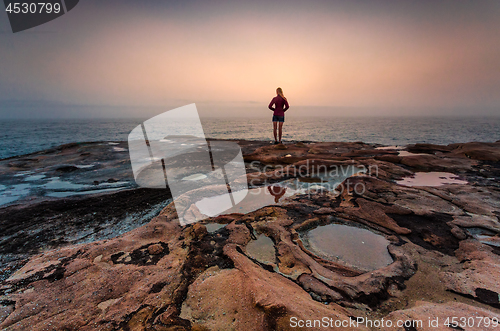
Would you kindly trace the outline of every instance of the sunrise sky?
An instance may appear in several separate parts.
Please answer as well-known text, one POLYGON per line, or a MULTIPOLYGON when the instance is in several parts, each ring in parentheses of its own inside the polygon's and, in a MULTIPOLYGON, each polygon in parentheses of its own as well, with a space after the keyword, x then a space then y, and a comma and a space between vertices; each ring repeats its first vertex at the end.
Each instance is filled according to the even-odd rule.
POLYGON ((267 105, 280 85, 291 104, 290 114, 298 116, 321 116, 466 115, 473 116, 500 115, 500 1, 431 0, 267 1, 233 1, 83 0, 71 11, 60 18, 36 28, 12 34, 5 11, 0 14, 0 117, 148 117, 179 106, 196 103, 202 116, 268 116, 267 105))

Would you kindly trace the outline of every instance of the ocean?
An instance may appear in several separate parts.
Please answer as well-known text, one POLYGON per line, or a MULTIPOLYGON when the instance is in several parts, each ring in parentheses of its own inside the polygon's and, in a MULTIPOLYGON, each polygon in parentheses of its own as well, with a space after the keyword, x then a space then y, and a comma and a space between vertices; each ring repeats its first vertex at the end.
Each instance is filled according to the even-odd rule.
MULTIPOLYGON (((359 141, 389 145, 404 145, 416 143, 446 144, 475 141, 492 142, 500 140, 500 118, 441 118, 375 117, 303 118, 294 118, 290 116, 284 124, 283 141, 359 141)), ((0 125, 0 159, 26 154, 73 142, 104 141, 126 141, 131 130, 141 123, 144 119, 65 119, 63 120, 1 120, 0 125)), ((269 118, 201 118, 205 134, 208 138, 257 140, 272 141, 272 125, 269 118)))

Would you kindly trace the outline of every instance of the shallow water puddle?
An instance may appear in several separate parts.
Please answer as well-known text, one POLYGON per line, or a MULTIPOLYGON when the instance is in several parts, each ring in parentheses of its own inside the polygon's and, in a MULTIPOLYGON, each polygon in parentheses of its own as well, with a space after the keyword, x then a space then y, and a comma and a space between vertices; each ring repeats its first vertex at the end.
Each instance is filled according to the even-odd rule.
POLYGON ((403 150, 406 147, 404 146, 384 146, 375 148, 377 150, 386 150, 398 152, 398 156, 404 157, 409 156, 416 156, 425 155, 429 155, 431 154, 421 153, 414 153, 403 150))
POLYGON ((226 224, 210 223, 209 224, 205 224, 205 226, 208 232, 211 233, 217 232, 220 229, 226 226, 226 224))
POLYGON ((79 184, 72 183, 68 181, 63 181, 58 177, 52 177, 49 182, 41 186, 43 188, 49 190, 72 190, 83 189, 90 186, 87 185, 79 184))
POLYGON ((47 193, 44 195, 51 197, 61 198, 80 195, 93 194, 109 192, 117 191, 123 189, 122 187, 118 187, 116 188, 96 189, 92 190, 78 191, 56 191, 47 193))
POLYGON ((326 190, 332 192, 344 181, 349 177, 362 175, 366 173, 366 169, 352 166, 342 166, 337 169, 327 172, 314 174, 313 176, 298 178, 295 180, 295 184, 294 188, 298 190, 303 190, 304 192, 308 190, 326 190))
POLYGON ((130 183, 126 182, 104 183, 97 185, 78 184, 63 180, 59 177, 49 177, 48 179, 44 173, 35 175, 29 174, 23 174, 24 178, 21 180, 27 183, 22 183, 8 186, 4 185, 0 185, 1 196, 0 197, 0 206, 8 204, 24 198, 31 194, 35 194, 42 196, 61 198, 72 196, 110 192, 124 189, 130 186, 130 183))
POLYGON ((411 177, 407 177, 400 180, 395 183, 405 186, 439 186, 447 184, 468 184, 468 182, 464 180, 460 180, 458 176, 452 173, 442 172, 417 172, 411 177))
POLYGON ((37 175, 32 175, 28 176, 23 180, 26 181, 35 181, 40 180, 46 177, 46 175, 44 174, 41 174, 37 175))
POLYGON ((324 226, 320 226, 301 235, 301 239, 308 250, 321 257, 332 261, 339 262, 365 270, 375 270, 391 264, 393 260, 387 249, 389 241, 382 236, 365 229, 339 224, 331 224, 324 226))
POLYGON ((25 171, 21 172, 17 172, 19 173, 13 175, 13 177, 21 177, 27 175, 32 174, 35 172, 33 171, 25 171))
POLYGON ((375 148, 378 150, 400 150, 406 147, 402 146, 392 145, 394 146, 383 146, 375 148))
POLYGON ((246 250, 249 256, 262 263, 267 264, 274 264, 276 261, 274 244, 272 240, 265 235, 261 234, 256 239, 249 242, 246 247, 246 250))
MULTIPOLYGON (((285 198, 290 197, 296 194, 307 194, 308 192, 317 191, 333 192, 343 181, 351 176, 363 173, 363 169, 357 168, 352 166, 348 166, 336 171, 334 175, 326 173, 321 173, 311 176, 286 180, 275 184, 232 192, 232 197, 228 194, 217 195, 203 198, 194 203, 200 213, 209 217, 213 217, 224 214, 239 213, 245 214, 259 209, 263 207, 282 203, 285 198), (233 206, 232 199, 235 201, 233 206)), ((191 176, 198 176, 198 174, 191 176)))
POLYGON ((80 169, 86 169, 91 168, 97 166, 94 164, 91 164, 87 165, 76 165, 74 166, 80 169))
POLYGON ((14 185, 8 187, 4 185, 0 185, 1 186, 0 190, 2 190, 0 197, 0 205, 2 205, 10 203, 20 199, 21 198, 29 194, 30 193, 31 185, 29 184, 17 184, 19 185, 14 185))
POLYGON ((431 154, 419 153, 413 153, 406 151, 399 151, 398 154, 398 156, 406 157, 407 156, 418 156, 425 155, 429 155, 431 154))
POLYGON ((500 237, 494 232, 486 229, 480 228, 466 228, 467 232, 471 235, 477 240, 482 243, 485 244, 493 246, 500 247, 500 237))
POLYGON ((195 203, 196 206, 201 213, 211 217, 217 216, 222 214, 241 213, 245 214, 269 205, 273 205, 279 203, 282 198, 291 196, 297 192, 289 188, 276 185, 269 185, 271 186, 260 187, 248 190, 249 191, 238 191, 232 193, 233 197, 237 204, 233 206, 232 205, 228 194, 219 195, 202 199, 195 203))
POLYGON ((181 179, 183 180, 187 180, 194 181, 201 180, 207 178, 207 175, 203 174, 192 174, 194 175, 187 176, 181 179))

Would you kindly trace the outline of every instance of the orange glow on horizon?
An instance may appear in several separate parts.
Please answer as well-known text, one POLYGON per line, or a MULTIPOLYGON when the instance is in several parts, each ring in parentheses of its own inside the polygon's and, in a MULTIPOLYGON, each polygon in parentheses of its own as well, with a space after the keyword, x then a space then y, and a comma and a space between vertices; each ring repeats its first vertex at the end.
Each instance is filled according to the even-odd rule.
POLYGON ((195 102, 224 107, 252 105, 266 106, 275 93, 275 88, 281 86, 292 105, 326 107, 443 107, 500 105, 500 94, 493 92, 500 87, 499 67, 500 63, 500 41, 494 28, 480 20, 466 25, 458 25, 447 22, 426 24, 416 22, 408 23, 398 17, 380 17, 366 14, 355 16, 347 12, 317 9, 295 13, 287 7, 287 19, 277 25, 272 12, 247 11, 236 15, 221 13, 187 19, 185 15, 164 17, 164 13, 144 13, 129 20, 127 9, 113 20, 106 20, 72 36, 72 40, 53 51, 38 48, 49 61, 26 68, 33 80, 23 88, 31 88, 45 98, 73 104, 86 104, 147 107, 181 105, 195 102))

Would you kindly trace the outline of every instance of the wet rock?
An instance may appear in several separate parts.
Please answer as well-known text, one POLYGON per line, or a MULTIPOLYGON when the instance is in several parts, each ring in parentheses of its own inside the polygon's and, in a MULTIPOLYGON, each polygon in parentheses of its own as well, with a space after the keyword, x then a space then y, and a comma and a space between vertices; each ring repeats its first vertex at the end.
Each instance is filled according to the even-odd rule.
POLYGON ((65 166, 61 166, 57 167, 55 171, 65 173, 73 172, 79 170, 79 168, 75 166, 69 165, 63 165, 65 166))

